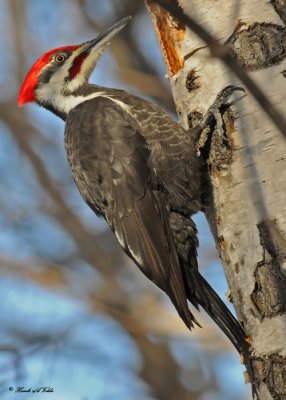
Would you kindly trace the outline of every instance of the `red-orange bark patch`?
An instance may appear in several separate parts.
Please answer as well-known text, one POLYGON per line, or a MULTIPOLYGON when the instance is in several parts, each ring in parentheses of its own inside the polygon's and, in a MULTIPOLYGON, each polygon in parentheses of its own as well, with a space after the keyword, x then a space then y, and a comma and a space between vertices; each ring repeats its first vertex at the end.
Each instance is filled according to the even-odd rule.
MULTIPOLYGON (((180 42, 184 39, 186 32, 185 26, 181 24, 178 20, 173 17, 165 10, 150 0, 146 0, 147 5, 153 18, 155 22, 155 27, 162 51, 164 55, 166 65, 167 65, 170 75, 173 76, 184 67, 184 59, 181 53, 181 49, 180 42)), ((180 3, 177 0, 178 8, 180 3)))

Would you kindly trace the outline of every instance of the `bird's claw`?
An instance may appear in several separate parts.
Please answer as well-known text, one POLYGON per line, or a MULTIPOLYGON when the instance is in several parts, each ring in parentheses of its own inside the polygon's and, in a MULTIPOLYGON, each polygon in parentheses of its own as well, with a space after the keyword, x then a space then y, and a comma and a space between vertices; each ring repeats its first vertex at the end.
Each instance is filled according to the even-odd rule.
POLYGON ((217 120, 221 119, 220 115, 219 110, 221 106, 225 105, 231 96, 235 91, 241 91, 245 93, 245 89, 241 87, 232 85, 228 85, 219 92, 216 97, 213 103, 209 108, 206 113, 203 120, 203 126, 205 127, 210 121, 210 119, 214 118, 216 123, 217 128, 220 130, 219 128, 220 122, 217 120))
POLYGON ((241 87, 232 85, 228 85, 219 92, 216 97, 214 101, 207 111, 201 123, 201 133, 199 138, 197 141, 197 152, 199 156, 201 151, 208 139, 209 135, 213 130, 212 128, 213 124, 220 137, 227 141, 225 133, 224 125, 224 121, 221 114, 221 107, 227 104, 227 102, 231 96, 235 91, 241 91, 244 93, 246 93, 245 89, 241 87))

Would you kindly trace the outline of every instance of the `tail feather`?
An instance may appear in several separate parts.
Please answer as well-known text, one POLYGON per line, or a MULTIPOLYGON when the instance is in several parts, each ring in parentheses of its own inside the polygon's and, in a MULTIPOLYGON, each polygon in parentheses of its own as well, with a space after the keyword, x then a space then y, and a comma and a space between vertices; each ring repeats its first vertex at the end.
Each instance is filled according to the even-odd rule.
POLYGON ((187 291, 188 300, 196 306, 199 304, 217 324, 231 341, 238 351, 238 352, 243 354, 248 351, 249 345, 245 340, 246 339, 246 335, 239 323, 222 300, 198 271, 192 268, 188 268, 187 280, 188 284, 187 291))
POLYGON ((198 271, 197 256, 197 250, 198 243, 196 226, 190 218, 182 214, 172 211, 169 216, 170 225, 176 247, 178 253, 185 286, 185 291, 188 299, 199 311, 199 307, 203 308, 231 341, 239 353, 243 355, 245 364, 247 368, 252 384, 253 395, 257 396, 253 368, 251 362, 250 345, 246 340, 247 336, 239 323, 222 300, 198 271))
POLYGON ((246 340, 246 334, 239 323, 224 303, 208 283, 197 270, 191 269, 188 274, 188 281, 192 281, 188 285, 187 293, 188 299, 192 304, 199 304, 209 315, 216 323, 231 341, 237 350, 243 357, 249 376, 252 388, 252 392, 253 398, 259 399, 257 388, 255 382, 255 376, 251 360, 250 345, 246 340))
POLYGON ((172 211, 169 216, 170 225, 177 251, 179 256, 182 272, 184 276, 185 289, 188 299, 198 310, 200 305, 218 325, 228 337, 241 354, 249 347, 245 340, 245 334, 239 323, 232 314, 224 303, 208 283, 198 271, 197 256, 197 250, 198 243, 196 226, 190 218, 178 212, 172 211))

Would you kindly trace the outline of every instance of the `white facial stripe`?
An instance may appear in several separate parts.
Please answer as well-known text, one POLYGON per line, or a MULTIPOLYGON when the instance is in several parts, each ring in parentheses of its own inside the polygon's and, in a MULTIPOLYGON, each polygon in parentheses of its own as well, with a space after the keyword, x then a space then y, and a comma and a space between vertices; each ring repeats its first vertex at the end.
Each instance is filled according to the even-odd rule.
POLYGON ((83 62, 80 71, 75 78, 68 82, 66 78, 69 78, 69 71, 74 60, 78 55, 77 51, 69 57, 66 61, 52 76, 49 82, 38 87, 36 91, 36 96, 38 101, 44 103, 49 104, 62 113, 67 114, 76 106, 85 101, 98 97, 104 97, 109 99, 118 105, 126 112, 130 113, 130 107, 123 102, 113 97, 109 94, 103 91, 92 93, 86 96, 75 96, 71 94, 84 83, 87 82, 89 76, 99 58, 104 50, 104 45, 100 50, 92 51, 83 62))
MULTIPOLYGON (((43 84, 37 88, 36 92, 36 96, 39 101, 50 103, 58 94, 62 93, 65 84, 65 80, 69 75, 69 70, 75 57, 74 55, 71 55, 65 62, 51 77, 48 83, 43 84)), ((46 69, 51 65, 52 61, 45 67, 46 69)))
MULTIPOLYGON (((91 52, 83 62, 79 73, 69 82, 69 71, 72 66, 74 59, 78 56, 77 51, 69 57, 66 61, 51 77, 48 83, 42 84, 36 91, 36 95, 37 99, 41 102, 52 103, 58 109, 57 105, 64 102, 69 102, 73 103, 75 102, 65 97, 73 97, 71 96, 64 96, 63 93, 72 92, 79 88, 82 84, 88 80, 90 74, 99 58, 104 50, 104 45, 103 48, 96 52, 91 52)), ((44 68, 48 68, 51 64, 50 63, 44 68)))
POLYGON ((69 70, 71 66, 74 59, 73 55, 71 55, 57 71, 52 75, 50 81, 48 82, 52 84, 55 83, 57 84, 62 83, 62 85, 65 81, 65 78, 69 76, 69 70))
POLYGON ((71 92, 72 92, 77 89, 85 82, 86 82, 92 70, 94 69, 95 65, 100 57, 104 50, 104 48, 103 48, 96 52, 92 51, 82 63, 80 73, 77 74, 66 86, 67 90, 71 92))
POLYGON ((125 111, 129 113, 131 112, 129 106, 123 102, 110 96, 105 92, 96 92, 86 96, 78 96, 68 95, 66 96, 61 93, 56 93, 55 95, 47 97, 46 96, 48 92, 46 89, 50 90, 50 88, 45 88, 43 87, 39 90, 37 95, 39 99, 44 101, 48 98, 51 105, 56 109, 63 113, 67 114, 74 108, 81 103, 94 98, 99 97, 103 97, 109 99, 121 107, 125 111))

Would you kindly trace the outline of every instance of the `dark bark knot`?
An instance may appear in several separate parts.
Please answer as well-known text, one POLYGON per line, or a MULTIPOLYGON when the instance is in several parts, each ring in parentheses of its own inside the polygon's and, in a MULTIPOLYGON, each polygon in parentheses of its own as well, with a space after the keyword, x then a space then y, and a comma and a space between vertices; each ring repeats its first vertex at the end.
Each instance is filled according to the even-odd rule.
POLYGON ((266 317, 270 318, 283 313, 286 311, 286 240, 284 235, 279 230, 276 220, 267 219, 258 224, 258 228, 261 244, 264 250, 264 259, 257 264, 254 274, 255 276, 255 287, 252 296, 252 300, 262 318, 266 317))
POLYGON ((195 128, 201 125, 201 123, 203 119, 203 114, 200 112, 195 110, 195 111, 190 112, 188 115, 188 122, 189 128, 195 128))
POLYGON ((199 88, 200 86, 199 80, 199 76, 196 73, 195 69, 191 69, 193 70, 190 70, 187 76, 186 81, 186 89, 190 92, 195 90, 199 88))
POLYGON ((286 56, 286 29, 282 26, 270 23, 256 23, 245 29, 239 30, 233 34, 228 43, 234 58, 236 59, 239 64, 249 71, 255 71, 267 68, 282 62, 286 56))
POLYGON ((260 357, 253 357, 253 364, 255 372, 255 381, 262 382, 267 385, 269 392, 270 390, 271 395, 274 400, 285 400, 286 396, 286 358, 278 354, 271 354, 271 355, 260 357))

